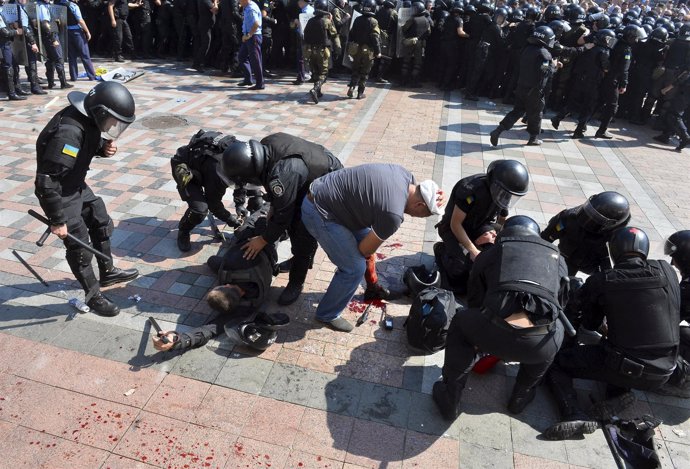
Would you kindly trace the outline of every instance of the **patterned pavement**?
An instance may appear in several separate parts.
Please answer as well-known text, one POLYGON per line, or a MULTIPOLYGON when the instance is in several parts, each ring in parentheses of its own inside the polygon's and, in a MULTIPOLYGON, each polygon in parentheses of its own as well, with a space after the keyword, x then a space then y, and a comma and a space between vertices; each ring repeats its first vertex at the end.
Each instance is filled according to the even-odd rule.
MULTIPOLYGON (((532 188, 516 209, 543 224, 561 209, 582 203, 588 195, 604 190, 618 190, 632 202, 633 224, 645 228, 653 242, 653 255, 662 256, 662 239, 677 229, 690 228, 690 215, 685 208, 690 159, 650 140, 651 131, 637 126, 613 130, 618 138, 609 142, 568 139, 575 124, 564 122, 560 131, 553 131, 546 120, 543 147, 522 147, 527 137, 522 126, 503 134, 499 148, 490 148, 487 135, 508 109, 486 101, 464 104, 457 93, 443 93, 427 88, 413 91, 371 86, 364 101, 345 99, 346 81, 334 78, 324 86, 325 98, 319 106, 307 101, 308 86, 290 86, 291 77, 271 81, 260 95, 234 86, 237 81, 196 75, 172 63, 127 64, 148 73, 128 84, 137 102, 137 120, 118 142, 119 152, 113 159, 95 159, 87 180, 104 200, 115 223, 114 252, 119 267, 137 267, 143 275, 129 284, 110 287, 107 292, 124 310, 116 319, 74 314, 66 299, 79 293, 65 261, 61 242, 52 237, 42 249, 34 244, 45 228, 26 213, 37 206, 33 191, 35 137, 50 117, 66 103, 66 91, 32 98, 20 108, 0 102, 0 163, 7 173, 0 181, 0 407, 0 468, 238 468, 253 467, 294 468, 615 468, 601 430, 578 441, 554 442, 540 440, 539 433, 556 418, 555 406, 543 390, 521 416, 508 415, 505 407, 516 373, 515 365, 500 365, 486 375, 472 375, 463 399, 463 415, 450 426, 439 418, 429 394, 443 361, 443 352, 430 356, 409 356, 402 326, 410 304, 402 301, 385 305, 396 326, 392 332, 378 328, 378 315, 349 335, 322 329, 311 318, 334 269, 320 250, 300 302, 282 309, 274 301, 287 279, 285 274, 274 279, 269 310, 288 312, 293 322, 272 348, 258 355, 221 339, 182 355, 155 353, 150 344, 149 315, 157 318, 165 330, 202 324, 211 312, 201 299, 215 280, 203 262, 220 248, 206 224, 194 230, 192 252, 182 255, 175 246, 176 225, 184 210, 171 180, 168 159, 198 128, 215 129, 247 139, 282 130, 326 145, 348 165, 379 161, 399 163, 409 168, 419 180, 433 178, 448 192, 459 178, 481 171, 495 158, 514 158, 527 164, 532 188), (11 252, 16 249, 51 285, 47 288, 36 281, 11 252), (156 118, 171 117, 178 127, 157 130, 156 118), (128 298, 138 293, 140 303, 128 298)), ((641 393, 633 413, 650 413, 664 418, 656 439, 664 468, 690 468, 690 402, 641 393)), ((380 250, 378 270, 386 284, 397 285, 406 266, 431 262, 431 246, 436 239, 433 220, 407 219, 400 230, 380 250)), ((577 383, 583 402, 602 391, 585 381, 577 383)), ((353 321, 361 310, 361 290, 345 316, 353 321)), ((77 89, 89 90, 89 82, 78 82, 77 89)))

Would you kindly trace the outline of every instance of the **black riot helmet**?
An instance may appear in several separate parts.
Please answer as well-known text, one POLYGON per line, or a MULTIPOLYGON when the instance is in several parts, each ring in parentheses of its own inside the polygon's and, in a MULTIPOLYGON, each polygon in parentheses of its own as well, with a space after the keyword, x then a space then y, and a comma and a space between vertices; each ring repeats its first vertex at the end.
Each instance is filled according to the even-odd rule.
POLYGON ((609 18, 609 28, 612 29, 616 29, 623 24, 623 18, 617 15, 611 15, 609 18))
POLYGON ((263 351, 276 341, 277 335, 277 330, 288 325, 290 321, 289 316, 283 313, 258 313, 255 317, 245 318, 240 317, 231 319, 224 327, 227 336, 235 343, 241 345, 245 345, 256 350, 263 351))
POLYGON ((690 230, 682 230, 671 235, 666 241, 664 247, 664 254, 672 257, 676 267, 680 270, 683 277, 687 277, 690 273, 690 230))
POLYGON ((629 25, 624 28, 622 35, 623 40, 629 44, 632 45, 636 43, 641 40, 644 40, 647 36, 645 31, 640 27, 633 25, 629 25))
POLYGON ((653 17, 649 16, 645 16, 642 20, 642 24, 644 25, 647 24, 652 26, 653 27, 654 27, 656 23, 656 19, 653 17))
POLYGON ((466 4, 464 8, 465 16, 466 14, 469 18, 470 17, 474 16, 477 12, 476 8, 474 5, 470 4, 466 4))
POLYGON ((599 31, 608 28, 610 24, 610 20, 608 16, 603 13, 598 13, 600 14, 591 15, 589 19, 592 24, 592 27, 596 30, 594 31, 599 31))
POLYGON ((403 281, 408 289, 408 296, 415 298, 419 293, 427 288, 436 287, 440 287, 441 281, 440 273, 436 270, 429 270, 425 265, 411 266, 406 270, 403 276, 403 281))
POLYGON ((68 94, 68 100, 79 112, 93 119, 105 138, 117 139, 135 119, 135 104, 134 99, 128 89, 118 82, 104 81, 95 86, 86 94, 81 92, 73 91, 68 94))
POLYGON ((650 34, 649 39, 657 42, 661 44, 665 44, 668 40, 669 34, 665 28, 660 26, 654 29, 650 34))
POLYGON ((648 256, 650 245, 649 240, 646 234, 642 229, 630 226, 617 229, 612 234, 608 244, 610 257, 613 261, 614 265, 627 257, 634 255, 641 256, 644 260, 648 256))
POLYGON ((596 5, 587 9, 586 13, 589 15, 593 15, 595 14, 602 13, 602 8, 597 5, 596 5))
POLYGON ((502 8, 498 8, 494 11, 493 18, 494 22, 498 24, 498 17, 502 17, 504 22, 507 19, 508 15, 508 10, 505 10, 507 9, 500 7, 502 8))
POLYGON ((653 29, 649 24, 644 24, 642 27, 643 31, 644 30, 646 37, 647 37, 652 33, 653 29))
POLYGON ((413 16, 417 16, 423 14, 426 10, 423 3, 421 2, 413 2, 412 5, 412 14, 413 16))
POLYGON ((631 217, 628 200, 622 195, 616 192, 611 191, 607 191, 592 196, 584 204, 580 206, 577 215, 578 222, 582 228, 589 232, 598 233, 608 232, 614 229, 627 224, 631 217))
POLYGON ((544 22, 550 22, 556 20, 561 19, 563 15, 560 6, 553 4, 548 5, 543 14, 543 18, 544 22))
MULTIPOLYGON (((490 190, 492 198, 495 204, 503 209, 507 209, 513 206, 520 197, 524 196, 527 192, 529 181, 529 177, 526 167, 516 160, 496 160, 491 163, 487 169, 487 176, 490 186, 490 190)), ((550 32, 553 38, 553 33, 548 27, 544 27, 550 32)))
POLYGON ((685 40, 689 40, 690 38, 690 23, 683 23, 683 24, 679 30, 678 35, 679 38, 685 40))
POLYGON ((396 4, 393 1, 389 0, 384 0, 383 5, 383 7, 387 9, 391 9, 395 8, 396 4))
POLYGON ((362 13, 374 13, 376 9, 376 4, 375 0, 362 0, 361 4, 361 9, 362 13))
POLYGON ((328 11, 328 0, 315 0, 314 4, 313 5, 314 9, 318 11, 328 11))
POLYGON ((525 20, 530 21, 537 21, 540 15, 540 12, 538 8, 534 7, 530 7, 526 9, 525 14, 525 20))
POLYGON ((541 231, 539 226, 537 222, 529 216, 521 215, 514 215, 516 216, 509 217, 504 224, 501 233, 504 230, 515 227, 519 227, 530 232, 535 235, 539 236, 541 231))
POLYGON ((532 34, 527 40, 528 43, 533 44, 541 45, 547 48, 553 48, 556 40, 556 36, 554 32, 550 27, 546 26, 539 26, 534 30, 532 34))
POLYGON ((451 13, 457 13, 461 15, 465 14, 464 13, 464 5, 462 1, 458 0, 457 0, 453 2, 451 10, 451 13))
POLYGON ((604 29, 597 31, 594 40, 594 44, 611 49, 613 48, 617 40, 615 32, 609 29, 604 29))
POLYGON ((624 22, 627 24, 630 20, 634 20, 639 19, 639 15, 637 11, 635 10, 629 10, 625 13, 624 18, 624 22))
POLYGON ((253 140, 247 142, 237 141, 229 145, 223 153, 221 161, 217 171, 222 180, 229 186, 233 184, 249 183, 261 185, 266 163, 266 157, 263 147, 260 142, 253 140))
POLYGON ((477 5, 477 12, 480 14, 492 14, 494 10, 494 6, 491 1, 492 0, 480 0, 477 5))
POLYGON ((524 19, 524 15, 522 10, 518 9, 515 9, 508 15, 507 20, 510 23, 518 23, 523 21, 524 19))
POLYGON ((568 22, 572 25, 578 25, 583 23, 586 19, 586 13, 584 9, 577 5, 567 10, 565 18, 566 18, 568 22))
POLYGON ((568 32, 571 30, 571 26, 566 22, 562 20, 553 20, 548 25, 552 30, 554 32, 556 40, 560 40, 563 34, 568 32))

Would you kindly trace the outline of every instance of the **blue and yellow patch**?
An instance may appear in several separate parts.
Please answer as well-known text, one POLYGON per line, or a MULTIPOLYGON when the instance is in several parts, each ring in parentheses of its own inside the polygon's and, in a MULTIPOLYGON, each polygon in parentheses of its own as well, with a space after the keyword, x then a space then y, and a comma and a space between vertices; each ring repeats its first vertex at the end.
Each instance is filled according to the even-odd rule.
POLYGON ((75 158, 77 157, 79 150, 79 148, 77 148, 71 145, 67 144, 65 144, 62 149, 62 153, 72 157, 75 158))
POLYGON ((561 231, 565 228, 565 225, 563 221, 559 221, 559 222, 556 226, 556 231, 560 232, 561 231))
POLYGON ((466 197, 466 200, 467 204, 472 204, 474 202, 475 198, 473 195, 470 195, 466 197))

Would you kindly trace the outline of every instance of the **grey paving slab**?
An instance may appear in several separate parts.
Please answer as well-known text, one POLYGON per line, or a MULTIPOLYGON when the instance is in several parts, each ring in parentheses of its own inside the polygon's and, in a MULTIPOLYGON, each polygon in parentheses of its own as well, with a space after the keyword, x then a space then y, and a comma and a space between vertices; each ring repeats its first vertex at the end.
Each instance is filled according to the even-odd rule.
POLYGON ((407 427, 408 416, 411 404, 412 393, 407 390, 390 386, 372 384, 367 382, 363 387, 362 394, 356 414, 357 417, 403 428, 407 427))
POLYGON ((682 444, 671 442, 666 442, 666 447, 668 450, 673 466, 677 469, 690 469, 690 445, 682 444))
POLYGON ((356 379, 343 376, 338 376, 325 383, 322 393, 317 392, 311 394, 308 405, 315 408, 349 416, 355 416, 358 408, 365 382, 356 379))
POLYGON ((488 447, 460 441, 459 456, 459 468, 486 469, 513 469, 513 453, 488 447))
POLYGON ((224 366, 230 353, 229 351, 218 348, 212 348, 207 345, 194 349, 186 351, 176 362, 172 368, 171 373, 206 382, 213 383, 216 379, 224 366))
POLYGON ((236 353, 232 353, 229 357, 215 380, 215 384, 242 391, 255 394, 259 393, 263 387, 274 362, 256 357, 252 357, 236 353))
POLYGON ((521 415, 516 418, 510 418, 511 437, 513 445, 513 451, 518 453, 568 463, 565 441, 550 441, 541 437, 541 433, 554 422, 529 415, 521 415))
POLYGON ((460 439, 465 442, 490 448, 501 451, 509 452, 513 451, 511 432, 511 418, 507 415, 488 408, 474 405, 463 405, 461 414, 456 421, 460 439))
POLYGON ((569 463, 578 466, 594 468, 615 468, 616 464, 602 430, 598 430, 592 434, 586 435, 581 439, 565 440, 565 446, 569 463))
POLYGON ((653 402, 649 403, 655 417, 661 418, 663 422, 659 428, 664 439, 668 442, 674 442, 682 444, 690 444, 690 409, 686 409, 678 407, 665 405, 653 402))
POLYGON ((81 315, 77 315, 73 320, 69 321, 66 327, 56 336, 48 342, 54 345, 65 348, 88 354, 105 340, 105 336, 110 334, 111 330, 111 326, 103 323, 93 321, 81 315))
POLYGON ((441 416, 437 408, 430 395, 412 392, 411 396, 412 404, 410 406, 407 424, 407 428, 414 431, 433 435, 446 436, 455 439, 460 438, 460 432, 459 419, 452 423, 444 420, 441 416))
POLYGON ((328 376, 322 373, 311 370, 294 365, 280 363, 276 363, 272 368, 261 391, 261 395, 279 400, 307 406, 311 401, 312 396, 319 393, 324 393, 324 387, 325 383, 324 378, 328 379, 328 376))

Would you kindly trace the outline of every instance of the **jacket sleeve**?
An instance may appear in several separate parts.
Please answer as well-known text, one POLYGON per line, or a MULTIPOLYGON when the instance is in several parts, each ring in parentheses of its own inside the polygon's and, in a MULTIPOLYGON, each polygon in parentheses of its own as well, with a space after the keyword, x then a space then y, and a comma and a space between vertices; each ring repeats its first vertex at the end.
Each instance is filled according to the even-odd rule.
POLYGON ((599 297, 602 292, 601 284, 602 274, 596 274, 589 277, 583 286, 579 294, 581 299, 582 315, 582 325, 585 329, 595 331, 599 329, 603 322, 605 316, 605 312, 599 302, 599 297))
POLYGON ((273 169, 269 177, 267 190, 271 205, 272 214, 268 221, 266 230, 262 235, 265 240, 270 243, 276 242, 288 228, 293 220, 295 211, 300 209, 297 204, 308 178, 308 168, 301 158, 296 157, 280 160, 273 169))

